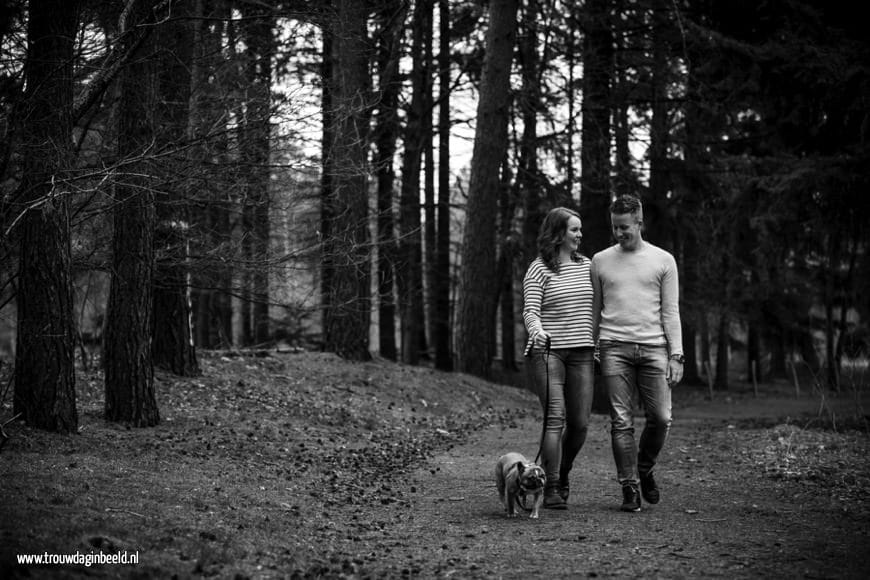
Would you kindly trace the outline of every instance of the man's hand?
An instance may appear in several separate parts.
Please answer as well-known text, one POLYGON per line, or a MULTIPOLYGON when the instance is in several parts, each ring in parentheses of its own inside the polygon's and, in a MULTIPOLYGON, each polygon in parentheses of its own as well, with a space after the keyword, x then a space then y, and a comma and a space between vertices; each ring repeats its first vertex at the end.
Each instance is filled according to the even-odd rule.
POLYGON ((668 362, 667 378, 668 384, 672 387, 679 383, 683 377, 684 369, 684 364, 674 359, 669 359, 668 362))

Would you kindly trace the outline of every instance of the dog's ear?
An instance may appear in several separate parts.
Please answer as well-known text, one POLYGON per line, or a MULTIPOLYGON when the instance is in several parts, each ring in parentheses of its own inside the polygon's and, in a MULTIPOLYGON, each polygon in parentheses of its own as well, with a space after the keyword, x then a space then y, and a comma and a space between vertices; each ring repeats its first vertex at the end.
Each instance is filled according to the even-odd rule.
POLYGON ((525 469, 525 466, 523 462, 517 461, 514 465, 514 466, 517 470, 518 475, 522 475, 525 469))

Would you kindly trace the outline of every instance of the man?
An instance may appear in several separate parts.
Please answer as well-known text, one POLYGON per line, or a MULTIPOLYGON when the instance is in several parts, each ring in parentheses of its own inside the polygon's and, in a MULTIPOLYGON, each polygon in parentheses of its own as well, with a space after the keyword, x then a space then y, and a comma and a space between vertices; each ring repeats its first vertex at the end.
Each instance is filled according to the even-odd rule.
POLYGON ((601 371, 610 404, 612 448, 623 496, 622 511, 641 511, 641 495, 651 505, 659 502, 660 492, 653 473, 657 458, 666 440, 671 424, 671 388, 682 379, 684 362, 679 311, 678 274, 675 259, 670 253, 642 239, 643 209, 638 197, 623 195, 614 200, 610 208, 612 232, 618 243, 594 255, 591 268, 593 291, 593 334, 599 348, 601 371), (633 392, 638 393, 645 410, 646 422, 638 445, 634 437, 633 392))

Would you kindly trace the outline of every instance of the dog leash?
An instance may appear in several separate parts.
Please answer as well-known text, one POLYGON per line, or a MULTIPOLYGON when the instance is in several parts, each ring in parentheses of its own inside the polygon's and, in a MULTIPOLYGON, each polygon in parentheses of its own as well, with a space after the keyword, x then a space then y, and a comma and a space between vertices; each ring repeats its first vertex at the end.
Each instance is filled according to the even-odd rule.
MULTIPOLYGON (((534 463, 538 464, 540 459, 543 447, 548 417, 548 412, 550 393, 549 360, 550 354, 550 337, 548 336, 546 340, 545 349, 546 385, 543 415, 543 419, 541 435, 538 452, 535 458, 534 463)), ((517 503, 525 512, 531 512, 532 508, 526 506, 526 496, 527 490, 522 489, 523 493, 518 499, 517 503)))
POLYGON ((545 437, 548 418, 548 413, 550 393, 550 387, 549 364, 551 337, 546 337, 545 352, 546 386, 543 414, 543 420, 538 452, 535 459, 535 463, 539 462, 542 452, 545 437))

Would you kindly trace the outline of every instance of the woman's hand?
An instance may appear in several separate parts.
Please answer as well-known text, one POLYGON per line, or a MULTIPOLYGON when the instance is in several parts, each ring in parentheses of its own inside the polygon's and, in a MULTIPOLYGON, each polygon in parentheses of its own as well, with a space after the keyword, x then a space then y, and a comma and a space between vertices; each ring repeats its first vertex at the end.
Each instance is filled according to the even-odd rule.
POLYGON ((540 331, 534 338, 533 344, 535 348, 541 350, 545 350, 549 349, 550 343, 550 334, 545 331, 540 331))

